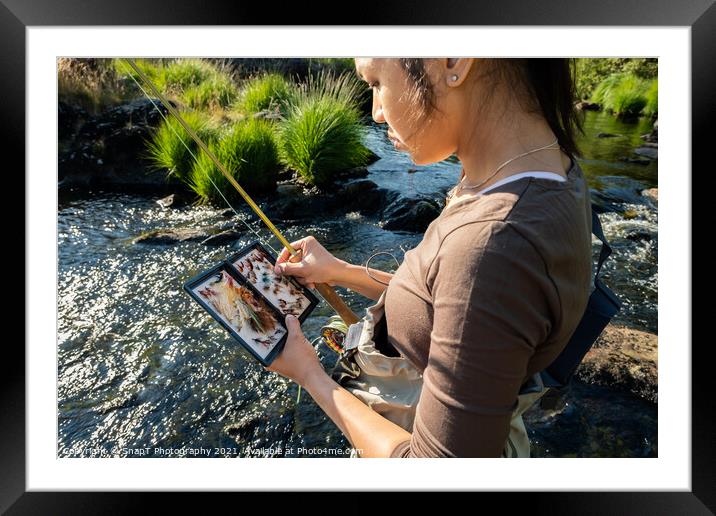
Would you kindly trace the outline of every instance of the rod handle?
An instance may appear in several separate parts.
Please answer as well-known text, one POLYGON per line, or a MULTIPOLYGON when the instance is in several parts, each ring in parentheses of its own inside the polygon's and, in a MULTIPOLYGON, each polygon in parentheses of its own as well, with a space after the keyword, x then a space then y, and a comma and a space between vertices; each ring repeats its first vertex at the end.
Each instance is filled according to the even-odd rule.
POLYGON ((359 319, 338 295, 332 287, 325 283, 319 283, 314 286, 333 309, 334 309, 347 325, 353 324, 359 321, 359 319))
MULTIPOLYGON (((359 319, 338 295, 332 287, 325 283, 314 284, 321 295, 344 321, 348 326, 359 321, 359 319)), ((288 258, 288 261, 296 263, 302 260, 302 249, 300 249, 295 249, 295 253, 288 258)))

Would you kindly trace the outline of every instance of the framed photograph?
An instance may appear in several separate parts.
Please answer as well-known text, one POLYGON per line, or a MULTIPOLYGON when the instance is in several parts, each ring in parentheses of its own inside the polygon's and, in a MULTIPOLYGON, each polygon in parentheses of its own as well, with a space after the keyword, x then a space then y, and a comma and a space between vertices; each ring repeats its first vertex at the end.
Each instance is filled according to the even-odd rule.
POLYGON ((237 273, 254 286, 268 301, 275 308, 285 315, 291 314, 296 316, 302 323, 318 304, 319 300, 309 289, 303 286, 290 276, 275 274, 273 268, 277 259, 262 245, 258 242, 253 242, 226 259, 227 263, 234 267, 237 273))
POLYGON ((229 264, 222 263, 184 283, 184 289, 242 345, 248 352, 265 366, 270 365, 273 360, 281 351, 288 333, 281 313, 267 302, 266 298, 248 281, 237 273, 229 264))
MULTIPOLYGON (((353 13, 349 20, 318 16, 295 3, 268 11, 266 6, 177 0, 169 9, 162 3, 0 0, 0 36, 3 71, 0 93, 5 146, 18 164, 8 168, 6 194, 25 195, 25 344, 7 348, 8 373, 2 375, 3 423, 0 427, 0 513, 20 514, 101 512, 134 513, 145 509, 146 497, 131 491, 491 491, 516 510, 569 514, 648 513, 713 514, 716 508, 713 484, 716 460, 710 417, 713 411, 709 346, 692 337, 692 207, 692 171, 712 168, 710 127, 715 110, 716 10, 713 0, 605 2, 547 0, 538 4, 469 2, 442 4, 385 2, 353 13), (213 289, 219 277, 260 295, 263 279, 237 267, 273 262, 276 253, 260 253, 257 247, 217 264, 217 275, 199 278, 191 293, 183 290, 185 263, 215 250, 188 248, 211 235, 202 229, 182 234, 176 247, 145 247, 141 256, 125 241, 140 231, 156 229, 159 206, 101 197, 95 183, 87 182, 94 198, 61 213, 58 204, 59 135, 58 59, 131 58, 287 59, 352 58, 356 56, 658 58, 659 115, 658 284, 658 372, 658 403, 648 404, 658 422, 658 447, 651 456, 576 455, 515 461, 486 459, 364 461, 335 457, 325 460, 243 460, 219 452, 212 460, 140 457, 141 447, 164 445, 180 448, 233 446, 237 435, 260 447, 301 445, 313 450, 336 446, 338 432, 307 393, 296 403, 296 386, 263 374, 254 359, 237 367, 216 347, 203 343, 203 334, 183 325, 184 311, 199 305, 240 342, 245 322, 207 302, 195 288, 213 289), (103 446, 137 450, 136 458, 105 459, 92 454, 103 446), (80 458, 59 455, 59 434, 70 429, 80 458), (198 358, 185 354, 189 338, 206 353, 198 358), (261 397, 235 395, 251 389, 261 389, 261 397), (136 280, 150 278, 159 290, 136 280), (517 498, 511 491, 531 492, 517 498), (47 265, 57 255, 57 267, 47 265)), ((555 419, 540 437, 550 440, 552 428, 577 440, 593 435, 619 449, 621 436, 610 429, 641 423, 643 404, 618 404, 606 393, 597 399, 612 426, 605 427, 575 415, 580 425, 570 427, 555 419)), ((287 288, 261 308, 281 324, 282 309, 301 310, 304 326, 316 330, 328 314, 316 309, 310 291, 298 296, 287 288)), ((400 161, 401 176, 392 176, 379 185, 423 193, 437 191, 443 184, 437 175, 423 182, 422 169, 400 161)), ((657 237, 638 226, 640 211, 623 210, 613 227, 642 251, 657 237)), ((301 228, 280 227, 291 240, 310 233, 329 237, 364 220, 364 215, 354 211, 327 227, 307 222, 301 228)), ((364 224, 349 243, 360 259, 381 246, 385 229, 364 224)), ((134 117, 129 124, 122 117, 93 125, 94 130, 141 140, 144 118, 134 117)), ((636 131, 626 139, 604 126, 599 151, 616 142, 631 150, 640 142, 636 131)), ((73 157, 100 173, 109 170, 92 152, 103 146, 80 141, 87 148, 73 157)), ((174 225, 197 225, 219 213, 203 208, 199 216, 174 215, 174 225)), ((258 362, 269 360, 286 338, 265 348, 245 347, 258 362)), ((639 197, 632 181, 621 181, 606 196, 639 197)), ((600 169, 601 176, 619 176, 620 167, 640 164, 615 161, 600 169)), ((638 284, 627 305, 640 318, 644 312, 638 284)), ((377 149, 395 151, 382 133, 374 137, 377 149)), ((613 383, 621 370, 602 380, 613 383)), ((451 168, 439 173, 457 179, 451 168)), ((403 210, 414 215, 422 205, 403 210)), ((255 238, 244 234, 241 246, 255 238)))

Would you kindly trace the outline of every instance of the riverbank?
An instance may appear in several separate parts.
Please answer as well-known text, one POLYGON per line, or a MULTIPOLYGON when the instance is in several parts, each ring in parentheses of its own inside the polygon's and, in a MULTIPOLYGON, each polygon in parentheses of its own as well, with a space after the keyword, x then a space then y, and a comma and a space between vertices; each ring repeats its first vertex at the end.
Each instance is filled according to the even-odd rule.
POLYGON ((363 110, 366 93, 353 73, 346 73, 344 60, 315 60, 322 67, 318 73, 298 82, 279 73, 264 72, 245 78, 232 60, 188 59, 107 59, 83 60, 62 58, 59 62, 59 184, 61 188, 100 188, 119 191, 158 192, 180 189, 193 193, 199 202, 208 203, 241 197, 229 186, 228 173, 250 194, 274 192, 281 174, 291 171, 309 186, 330 187, 343 170, 369 165, 378 158, 363 144, 363 110), (185 122, 226 168, 222 171, 186 132, 185 122), (147 98, 146 89, 150 81, 182 119, 181 124, 159 98, 147 98), (333 61, 340 63, 340 74, 335 73, 333 61))

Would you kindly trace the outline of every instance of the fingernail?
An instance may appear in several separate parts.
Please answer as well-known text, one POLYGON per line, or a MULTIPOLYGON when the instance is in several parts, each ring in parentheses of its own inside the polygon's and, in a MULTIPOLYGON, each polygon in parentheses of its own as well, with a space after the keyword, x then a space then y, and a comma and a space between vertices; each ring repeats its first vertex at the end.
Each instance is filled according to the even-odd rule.
POLYGON ((279 265, 275 265, 274 270, 275 274, 280 274, 281 272, 280 266, 279 265))

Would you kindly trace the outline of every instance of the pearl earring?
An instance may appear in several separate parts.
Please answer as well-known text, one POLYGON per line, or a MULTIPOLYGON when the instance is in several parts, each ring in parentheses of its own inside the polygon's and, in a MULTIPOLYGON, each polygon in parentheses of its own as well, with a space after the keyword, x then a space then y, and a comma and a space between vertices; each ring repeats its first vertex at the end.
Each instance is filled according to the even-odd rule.
POLYGON ((452 75, 451 79, 454 81, 456 81, 458 78, 458 76, 456 75, 452 75))

